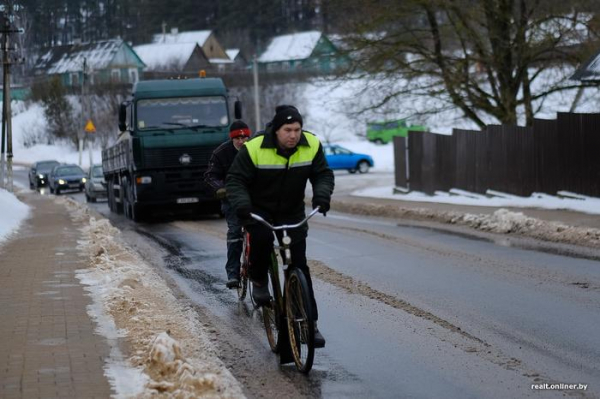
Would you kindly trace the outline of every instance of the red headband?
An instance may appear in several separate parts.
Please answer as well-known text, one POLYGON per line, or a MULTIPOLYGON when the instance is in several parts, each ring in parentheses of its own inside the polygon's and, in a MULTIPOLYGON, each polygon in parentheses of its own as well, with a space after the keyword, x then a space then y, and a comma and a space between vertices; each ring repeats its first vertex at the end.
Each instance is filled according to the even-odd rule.
POLYGON ((240 136, 249 137, 251 136, 251 132, 249 128, 244 128, 240 129, 237 129, 232 131, 231 130, 229 134, 230 138, 235 138, 240 136))

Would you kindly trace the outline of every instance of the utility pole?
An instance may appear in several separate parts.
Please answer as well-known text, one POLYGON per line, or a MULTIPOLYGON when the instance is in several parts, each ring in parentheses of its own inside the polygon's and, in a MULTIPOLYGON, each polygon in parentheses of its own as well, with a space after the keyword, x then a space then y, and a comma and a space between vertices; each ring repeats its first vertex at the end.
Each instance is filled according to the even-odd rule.
POLYGON ((254 91, 255 114, 256 128, 255 132, 261 130, 260 112, 259 95, 258 67, 258 64, 256 54, 253 57, 253 69, 254 91))
MULTIPOLYGON (((82 122, 81 126, 85 126, 86 119, 85 108, 85 82, 86 68, 87 58, 84 56, 83 61, 82 77, 81 92, 81 116, 82 122)), ((78 134, 79 160, 79 166, 82 167, 82 160, 83 144, 85 133, 78 130, 78 134)))
POLYGON ((7 111, 7 104, 10 104, 10 101, 7 101, 10 89, 7 83, 8 73, 8 67, 7 63, 8 57, 7 51, 8 43, 8 35, 4 32, 6 29, 6 23, 8 19, 4 17, 3 26, 2 47, 3 63, 4 61, 3 70, 3 98, 2 121, 1 151, 0 160, 0 188, 5 188, 5 175, 6 161, 5 157, 6 149, 5 145, 6 139, 6 128, 7 126, 6 121, 8 112, 7 111))
POLYGON ((5 188, 10 192, 14 192, 13 181, 13 175, 12 160, 13 156, 12 147, 12 123, 11 118, 10 73, 11 59, 9 55, 9 51, 13 51, 17 48, 10 48, 10 33, 22 33, 22 29, 14 29, 13 24, 15 17, 14 12, 19 10, 21 6, 13 4, 13 1, 8 1, 6 5, 0 5, 1 21, 2 28, 0 32, 3 36, 2 41, 3 71, 3 94, 2 125, 2 140, 0 160, 0 187, 5 188), (5 167, 6 169, 6 184, 5 181, 5 167), (5 153, 6 155, 6 167, 5 164, 5 153))

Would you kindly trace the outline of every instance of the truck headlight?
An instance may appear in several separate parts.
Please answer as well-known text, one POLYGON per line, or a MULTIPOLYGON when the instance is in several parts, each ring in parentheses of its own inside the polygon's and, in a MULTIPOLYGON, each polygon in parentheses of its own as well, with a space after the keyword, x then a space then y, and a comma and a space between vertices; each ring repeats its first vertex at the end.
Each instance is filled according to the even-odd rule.
POLYGON ((81 180, 82 183, 85 183, 87 180, 84 176, 81 180))
POLYGON ((45 178, 44 177, 44 175, 42 174, 38 174, 38 177, 41 179, 45 178))

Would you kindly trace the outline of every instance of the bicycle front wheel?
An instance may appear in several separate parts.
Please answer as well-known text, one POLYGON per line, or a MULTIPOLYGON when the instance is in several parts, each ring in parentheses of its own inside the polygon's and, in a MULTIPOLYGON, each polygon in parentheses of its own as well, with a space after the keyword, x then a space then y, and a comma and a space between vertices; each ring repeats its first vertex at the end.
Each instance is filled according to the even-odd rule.
POLYGON ((265 329, 271 350, 275 353, 279 353, 279 337, 283 311, 282 296, 278 263, 275 254, 272 254, 271 265, 268 270, 268 283, 271 299, 270 303, 262 307, 263 320, 265 329))
POLYGON ((306 374, 311 370, 314 358, 314 333, 315 335, 312 303, 310 299, 310 291, 305 277, 302 271, 298 269, 294 269, 290 271, 287 281, 285 290, 286 298, 286 310, 288 330, 292 353, 297 369, 301 372, 306 374))

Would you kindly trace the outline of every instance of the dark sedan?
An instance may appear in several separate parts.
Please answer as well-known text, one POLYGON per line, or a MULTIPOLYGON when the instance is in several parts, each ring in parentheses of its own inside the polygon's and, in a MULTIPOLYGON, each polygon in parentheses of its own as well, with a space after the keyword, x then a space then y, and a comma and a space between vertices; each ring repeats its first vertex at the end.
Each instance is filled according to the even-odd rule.
POLYGON ((74 190, 83 191, 86 181, 85 172, 77 165, 72 164, 70 165, 65 165, 55 166, 49 176, 48 183, 50 190, 50 192, 59 195, 62 190, 74 190))
POLYGON ((44 161, 39 161, 33 164, 30 169, 29 174, 29 183, 30 189, 36 189, 46 185, 48 181, 48 176, 49 174, 55 166, 60 165, 60 163, 54 160, 48 160, 44 161))

